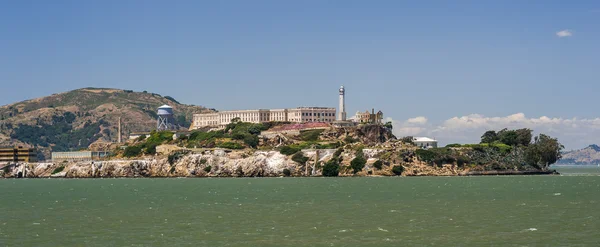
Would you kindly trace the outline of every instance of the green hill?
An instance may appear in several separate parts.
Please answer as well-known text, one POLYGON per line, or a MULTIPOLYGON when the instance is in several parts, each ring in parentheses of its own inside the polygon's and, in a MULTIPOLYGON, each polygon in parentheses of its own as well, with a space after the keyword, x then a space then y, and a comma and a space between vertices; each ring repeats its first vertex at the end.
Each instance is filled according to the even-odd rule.
POLYGON ((118 118, 121 116, 124 139, 129 132, 150 131, 156 127, 156 109, 163 104, 169 104, 174 110, 177 123, 180 129, 188 128, 193 114, 209 110, 203 107, 181 104, 171 97, 148 92, 134 92, 130 90, 99 88, 84 88, 49 96, 20 102, 0 107, 0 145, 4 146, 13 145, 27 145, 36 147, 41 150, 41 155, 48 157, 50 151, 65 151, 86 148, 94 143, 107 142, 113 142, 117 140, 117 134, 118 118))

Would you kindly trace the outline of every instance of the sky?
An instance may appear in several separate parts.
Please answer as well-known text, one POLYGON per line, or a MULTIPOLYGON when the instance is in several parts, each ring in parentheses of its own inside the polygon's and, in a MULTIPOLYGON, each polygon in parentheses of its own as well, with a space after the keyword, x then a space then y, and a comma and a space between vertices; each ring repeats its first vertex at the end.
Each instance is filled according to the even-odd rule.
POLYGON ((374 108, 383 111, 387 120, 393 121, 395 135, 433 136, 443 144, 477 142, 484 130, 527 127, 558 138, 570 150, 600 142, 600 114, 596 109, 600 87, 600 1, 326 1, 320 0, 274 1, 184 1, 122 0, 86 1, 0 0, 0 80, 3 92, 0 105, 85 87, 103 87, 147 91, 175 97, 180 102, 224 110, 266 108, 289 108, 301 106, 337 106, 339 86, 345 85, 348 115, 374 108))

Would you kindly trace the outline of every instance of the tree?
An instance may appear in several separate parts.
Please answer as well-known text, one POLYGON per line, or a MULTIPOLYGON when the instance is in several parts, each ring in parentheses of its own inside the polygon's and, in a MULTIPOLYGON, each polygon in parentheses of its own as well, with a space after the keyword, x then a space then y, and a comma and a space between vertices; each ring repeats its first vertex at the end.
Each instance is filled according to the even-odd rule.
POLYGON ((486 131, 481 137, 481 142, 479 143, 492 143, 498 139, 498 137, 495 131, 493 130, 489 130, 491 131, 486 131))
POLYGON ((515 130, 509 130, 505 128, 497 133, 498 139, 501 142, 507 145, 514 146, 518 144, 517 139, 517 134, 515 130))
POLYGON ((516 143, 519 145, 527 146, 531 143, 532 135, 532 130, 527 128, 522 128, 524 129, 518 129, 515 131, 517 136, 516 139, 516 143))
POLYGON ((382 169, 383 163, 381 160, 378 160, 373 163, 373 167, 380 170, 382 169))
POLYGON ((335 177, 339 175, 339 163, 337 159, 333 159, 333 158, 327 162, 323 168, 323 173, 322 171, 323 176, 328 177, 335 177))
POLYGON ((395 175, 399 176, 403 173, 404 169, 404 167, 400 165, 399 165, 392 167, 392 171, 395 175))
POLYGON ((391 130, 393 129, 393 123, 390 121, 389 121, 385 123, 384 126, 385 127, 391 130))
POLYGON ((351 166, 353 170, 354 175, 355 174, 363 169, 367 161, 363 156, 358 156, 351 161, 351 166))
POLYGON ((555 163, 562 157, 561 152, 565 147, 559 143, 557 139, 543 134, 541 134, 534 138, 534 142, 528 146, 525 152, 525 159, 526 163, 539 169, 546 170, 550 165, 555 163))
POLYGON ((414 144, 413 140, 415 139, 411 136, 404 136, 406 137, 402 137, 401 140, 400 138, 401 142, 408 144, 414 144))

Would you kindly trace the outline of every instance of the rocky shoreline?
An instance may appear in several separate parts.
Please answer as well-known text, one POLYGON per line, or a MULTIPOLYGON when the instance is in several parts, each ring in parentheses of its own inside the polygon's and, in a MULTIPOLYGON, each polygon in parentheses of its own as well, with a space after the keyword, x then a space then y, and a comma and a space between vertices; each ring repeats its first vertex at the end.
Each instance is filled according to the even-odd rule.
MULTIPOLYGON (((307 156, 319 160, 310 160, 303 165, 294 161, 289 157, 277 151, 255 151, 251 153, 241 152, 228 153, 220 151, 207 152, 199 154, 183 154, 177 157, 169 156, 156 156, 130 160, 111 160, 90 162, 36 163, 22 163, 0 166, 0 177, 7 178, 124 178, 147 177, 279 177, 283 176, 298 177, 311 177, 323 175, 323 168, 322 164, 333 157, 335 150, 319 150, 318 156, 315 150, 307 150, 302 152, 307 156)), ((554 171, 544 171, 538 170, 526 171, 504 170, 481 171, 471 170, 466 167, 459 167, 454 164, 439 166, 432 166, 416 160, 402 164, 403 168, 402 176, 470 176, 493 175, 535 175, 558 174, 554 171)), ((367 163, 361 171, 354 173, 350 167, 349 162, 341 162, 339 176, 343 177, 356 176, 397 176, 392 170, 392 165, 386 164, 379 168, 372 166, 377 160, 378 151, 365 149, 364 153, 367 163)), ((342 154, 343 160, 352 160, 353 156, 349 152, 342 154)))

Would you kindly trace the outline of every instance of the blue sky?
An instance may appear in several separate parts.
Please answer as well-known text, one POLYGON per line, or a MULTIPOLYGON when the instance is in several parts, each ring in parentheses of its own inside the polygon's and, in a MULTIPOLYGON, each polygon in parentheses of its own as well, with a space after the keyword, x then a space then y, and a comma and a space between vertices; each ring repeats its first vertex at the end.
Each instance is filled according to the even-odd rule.
POLYGON ((600 142, 600 117, 597 110, 600 60, 600 2, 593 1, 138 1, 0 1, 0 80, 6 93, 0 98, 0 105, 83 87, 110 87, 154 92, 171 96, 182 102, 221 109, 277 108, 314 105, 336 107, 337 89, 342 83, 347 89, 347 106, 351 115, 358 110, 380 109, 395 122, 397 134, 436 135, 443 142, 468 142, 478 139, 481 129, 500 128, 504 125, 525 126, 557 136, 571 149, 600 142), (454 135, 445 133, 455 117, 466 122, 454 135), (540 120, 545 118, 561 120, 545 124, 540 120), (481 120, 485 122, 473 129, 471 123, 481 120), (525 118, 510 118, 522 112, 525 118))

